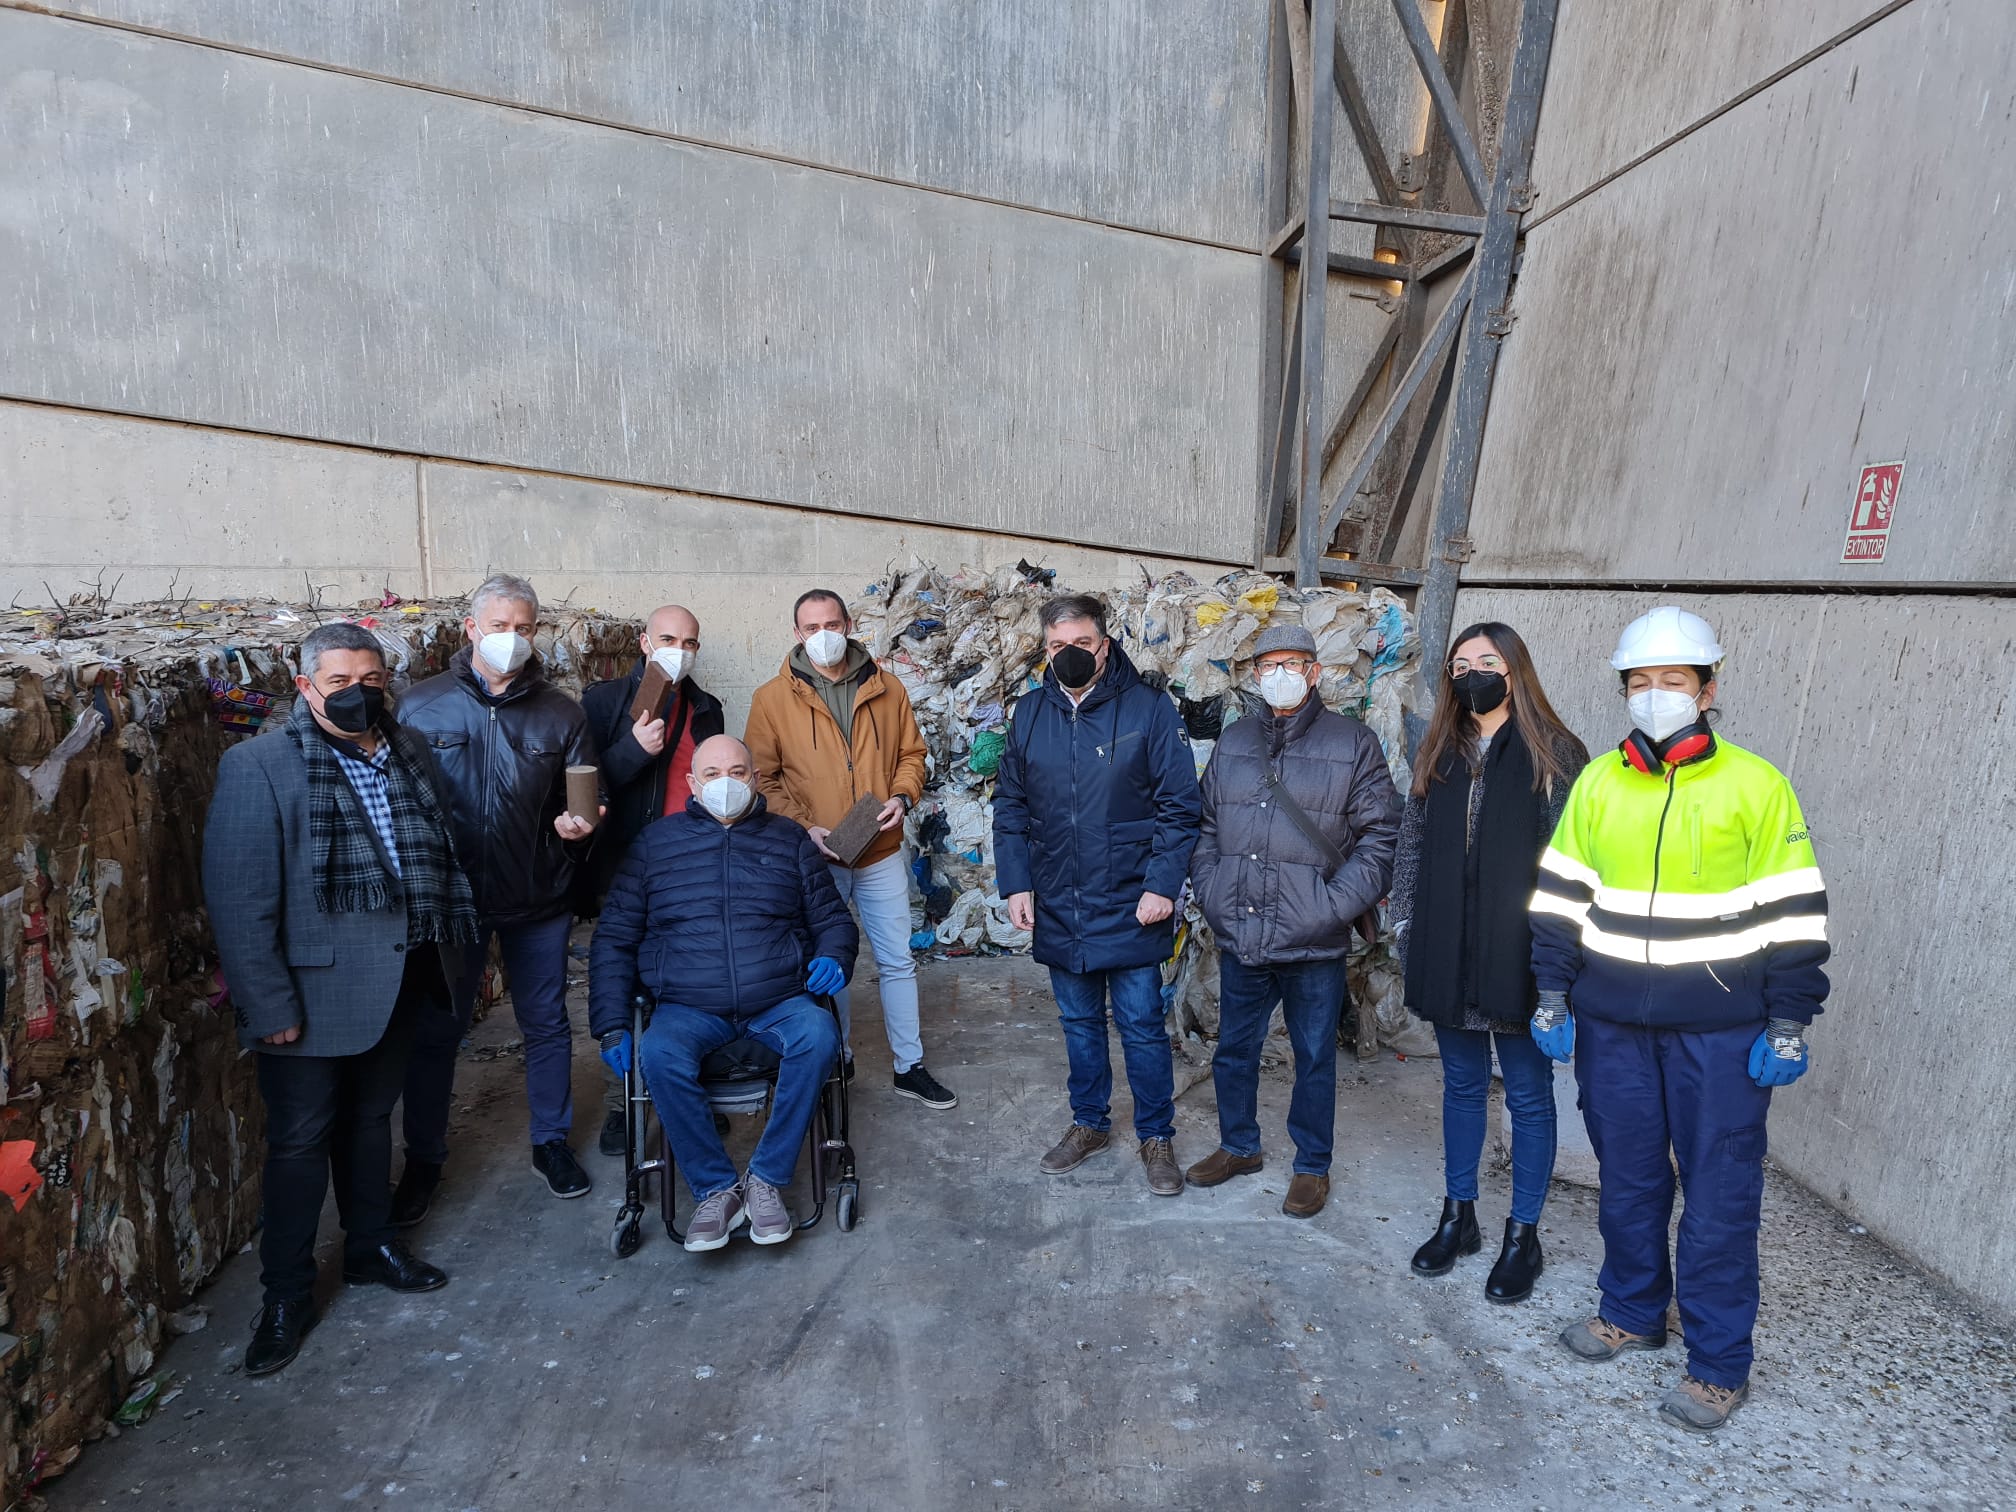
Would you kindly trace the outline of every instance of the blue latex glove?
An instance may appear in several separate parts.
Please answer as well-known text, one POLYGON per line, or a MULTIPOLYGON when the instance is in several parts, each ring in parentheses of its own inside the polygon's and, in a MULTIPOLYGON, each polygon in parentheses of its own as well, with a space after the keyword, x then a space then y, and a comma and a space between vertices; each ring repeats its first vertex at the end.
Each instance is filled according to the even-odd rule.
POLYGON ((1748 1073, 1759 1087, 1772 1088, 1787 1086, 1799 1079, 1807 1071, 1810 1060, 1803 1038, 1803 1026, 1794 1021, 1773 1019, 1753 1045, 1749 1056, 1748 1073))
POLYGON ((804 990, 815 996, 828 995, 843 987, 845 979, 842 969, 836 961, 827 957, 817 957, 810 964, 804 990))
POLYGON ((1539 994, 1539 1003, 1530 1025, 1531 1037, 1538 1048, 1555 1062, 1566 1063, 1572 1058, 1575 1036, 1575 1024, 1564 993, 1544 991, 1539 994))
POLYGON ((632 1065, 632 1049, 630 1032, 626 1030, 617 1032, 602 1043, 600 1050, 601 1057, 607 1066, 619 1076, 627 1075, 632 1065))

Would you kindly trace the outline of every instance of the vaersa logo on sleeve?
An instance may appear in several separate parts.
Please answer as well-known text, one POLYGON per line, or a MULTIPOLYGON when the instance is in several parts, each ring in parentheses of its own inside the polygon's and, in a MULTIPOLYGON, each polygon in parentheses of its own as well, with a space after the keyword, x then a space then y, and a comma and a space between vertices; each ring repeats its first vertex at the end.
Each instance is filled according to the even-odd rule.
POLYGON ((1862 469, 1851 511, 1851 516, 1841 559, 1842 563, 1879 563, 1883 561, 1905 464, 1901 461, 1868 465, 1862 469))

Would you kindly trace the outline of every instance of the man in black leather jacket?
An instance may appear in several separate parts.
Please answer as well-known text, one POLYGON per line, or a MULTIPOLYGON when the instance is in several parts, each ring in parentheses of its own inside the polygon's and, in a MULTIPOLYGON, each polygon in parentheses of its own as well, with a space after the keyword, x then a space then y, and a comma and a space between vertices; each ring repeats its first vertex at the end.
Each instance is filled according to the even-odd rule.
POLYGON ((457 855, 474 888, 483 929, 453 997, 454 1015, 439 1015, 415 1039, 404 1092, 405 1167, 394 1196, 393 1224, 410 1227, 426 1215, 442 1173, 457 1050, 470 1024, 490 935, 497 937, 524 1046, 534 1167, 557 1197, 582 1197, 591 1185, 571 1151, 571 1029, 564 1000, 573 880, 591 826, 565 813, 565 768, 596 763, 595 745, 582 706, 550 683, 531 643, 538 616, 537 594, 525 580, 499 574, 477 588, 464 628, 471 644, 457 653, 447 671, 416 684, 400 702, 399 718, 429 741, 441 771, 457 855))

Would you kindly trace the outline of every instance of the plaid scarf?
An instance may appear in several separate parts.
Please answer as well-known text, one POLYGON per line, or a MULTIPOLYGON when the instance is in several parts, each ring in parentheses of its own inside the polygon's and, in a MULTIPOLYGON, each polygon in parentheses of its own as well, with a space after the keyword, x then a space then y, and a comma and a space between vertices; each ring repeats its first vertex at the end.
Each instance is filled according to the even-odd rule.
POLYGON ((296 698, 286 733, 302 754, 309 782, 309 834, 317 856, 316 905, 324 913, 377 911, 391 904, 395 887, 403 888, 408 918, 408 943, 470 943, 478 938, 478 920, 470 885, 454 855, 447 819, 431 779, 431 766, 421 739, 386 717, 379 730, 389 747, 387 790, 402 875, 395 879, 373 838, 370 822, 357 795, 320 730, 305 699, 296 698))

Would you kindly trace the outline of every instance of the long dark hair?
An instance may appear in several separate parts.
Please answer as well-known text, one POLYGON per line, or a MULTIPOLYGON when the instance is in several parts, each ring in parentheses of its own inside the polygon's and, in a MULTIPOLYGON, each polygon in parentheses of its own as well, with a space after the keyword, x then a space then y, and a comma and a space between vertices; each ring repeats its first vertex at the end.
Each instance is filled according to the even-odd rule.
MULTIPOLYGON (((1452 650, 1475 638, 1485 638, 1505 661, 1512 720, 1528 750, 1535 777, 1535 791, 1551 795, 1555 783, 1569 776, 1558 753, 1560 745, 1580 746, 1545 695, 1526 645, 1517 632, 1501 622, 1483 622, 1463 628, 1448 643, 1452 650)), ((1477 720, 1459 701, 1447 658, 1442 665, 1433 716, 1415 761, 1412 795, 1424 798, 1432 781, 1441 779, 1446 758, 1453 750, 1461 753, 1467 770, 1477 770, 1477 720)))

